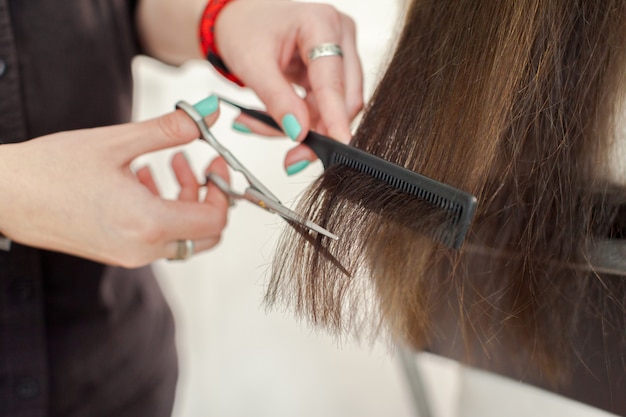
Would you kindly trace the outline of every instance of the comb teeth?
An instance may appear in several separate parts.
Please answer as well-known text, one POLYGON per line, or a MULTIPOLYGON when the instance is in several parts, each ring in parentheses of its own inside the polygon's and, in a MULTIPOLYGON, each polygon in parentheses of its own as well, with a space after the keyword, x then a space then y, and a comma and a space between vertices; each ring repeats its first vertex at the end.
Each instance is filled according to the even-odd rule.
POLYGON ((333 164, 342 164, 371 176, 387 183, 393 187, 427 202, 434 206, 453 213, 456 220, 460 218, 463 210, 462 206, 427 190, 380 171, 374 168, 340 154, 335 154, 333 160, 333 164))
POLYGON ((455 248, 460 247, 465 237, 467 227, 463 227, 462 223, 464 212, 464 205, 460 203, 453 201, 427 189, 406 181, 396 176, 392 175, 340 153, 336 151, 332 156, 331 161, 331 165, 340 164, 363 173, 384 182, 401 191, 427 203, 448 213, 446 217, 447 225, 434 232, 432 237, 436 240, 448 246, 455 248))

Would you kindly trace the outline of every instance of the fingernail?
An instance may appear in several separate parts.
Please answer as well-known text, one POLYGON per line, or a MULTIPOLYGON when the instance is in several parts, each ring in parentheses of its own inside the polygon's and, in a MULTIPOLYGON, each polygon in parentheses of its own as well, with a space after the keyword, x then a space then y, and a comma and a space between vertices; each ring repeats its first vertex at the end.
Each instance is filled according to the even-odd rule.
POLYGON ((218 96, 212 95, 196 103, 193 107, 203 116, 201 117, 206 117, 216 112, 218 108, 219 103, 218 96))
POLYGON ((294 141, 296 140, 299 135, 301 131, 301 127, 295 116, 290 113, 285 115, 282 119, 282 125, 283 129, 288 136, 294 141))
POLYGON ((286 168, 287 175, 291 176, 300 172, 306 168, 310 163, 310 161, 306 160, 302 160, 291 165, 286 168))
POLYGON ((234 122, 232 126, 233 129, 242 133, 251 133, 252 131, 247 126, 243 124, 238 122, 234 122))

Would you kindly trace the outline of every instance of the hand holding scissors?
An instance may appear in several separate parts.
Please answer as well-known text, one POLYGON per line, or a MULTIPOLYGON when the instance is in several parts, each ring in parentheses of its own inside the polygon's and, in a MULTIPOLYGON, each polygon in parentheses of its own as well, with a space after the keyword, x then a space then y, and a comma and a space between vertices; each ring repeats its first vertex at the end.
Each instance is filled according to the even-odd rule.
POLYGON ((213 183, 233 201, 240 199, 246 200, 265 210, 277 214, 287 220, 298 224, 333 239, 338 239, 338 237, 320 226, 308 220, 301 215, 284 206, 275 195, 242 164, 236 158, 229 150, 220 143, 210 131, 204 120, 203 114, 198 110, 203 108, 203 100, 194 106, 184 101, 178 101, 176 107, 186 113, 196 124, 200 133, 200 138, 213 147, 232 169, 243 174, 249 185, 243 192, 238 192, 232 189, 229 184, 218 175, 209 173, 206 177, 207 181, 213 183))

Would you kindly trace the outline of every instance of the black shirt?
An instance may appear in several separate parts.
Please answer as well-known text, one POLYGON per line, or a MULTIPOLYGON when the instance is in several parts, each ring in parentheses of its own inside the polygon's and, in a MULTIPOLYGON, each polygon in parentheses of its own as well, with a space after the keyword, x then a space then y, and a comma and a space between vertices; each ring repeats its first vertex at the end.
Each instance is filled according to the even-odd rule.
MULTIPOLYGON (((171 412, 177 373, 172 316, 149 267, 132 270, 112 267, 62 254, 40 250, 13 243, 10 252, 0 251, 0 416, 168 416, 171 412)), ((121 123, 129 120, 132 102, 131 60, 139 51, 134 26, 134 3, 129 0, 0 0, 0 143, 19 142, 53 132, 121 123)), ((41 166, 43 182, 46 171, 41 166)))

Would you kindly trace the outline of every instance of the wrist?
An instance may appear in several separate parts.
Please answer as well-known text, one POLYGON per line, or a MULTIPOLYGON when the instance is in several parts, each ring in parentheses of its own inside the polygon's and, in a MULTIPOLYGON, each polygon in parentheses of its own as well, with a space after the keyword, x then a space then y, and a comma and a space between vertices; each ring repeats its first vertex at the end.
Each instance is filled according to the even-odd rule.
POLYGON ((234 0, 209 0, 203 12, 199 27, 199 36, 202 53, 218 72, 227 79, 243 87, 243 83, 234 75, 230 71, 223 61, 218 50, 215 37, 215 23, 219 14, 228 3, 234 0))

